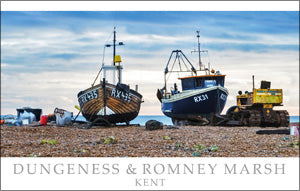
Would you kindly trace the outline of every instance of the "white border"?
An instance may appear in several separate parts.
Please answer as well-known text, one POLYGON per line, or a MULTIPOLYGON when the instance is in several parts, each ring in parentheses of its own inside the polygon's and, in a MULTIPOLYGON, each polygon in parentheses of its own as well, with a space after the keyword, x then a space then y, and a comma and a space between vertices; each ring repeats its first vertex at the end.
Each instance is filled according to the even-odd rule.
POLYGON ((89 190, 254 190, 258 189, 263 190, 299 190, 299 158, 216 158, 203 158, 199 157, 187 158, 106 158, 96 158, 92 157, 86 158, 10 158, 1 158, 1 189, 6 190, 89 190), (179 174, 169 173, 169 164, 174 167, 179 164, 179 174), (155 185, 149 186, 151 179, 155 180, 160 179, 164 179, 164 184, 155 185), (37 164, 37 169, 35 174, 27 174, 27 164, 29 164, 32 173, 34 163, 37 164), (83 166, 89 165, 88 174, 78 171, 79 164, 83 166), (40 168, 42 163, 44 166, 51 165, 50 175, 40 168), (146 185, 141 186, 136 184, 136 179, 147 179, 146 185), (188 171, 183 170, 184 164, 189 166, 194 165, 192 174, 188 171), (230 168, 236 165, 236 174, 230 173, 226 169, 226 165, 230 168), (136 167, 135 174, 128 173, 127 168, 132 165, 131 169, 136 167), (92 164, 98 164, 96 171, 100 174, 93 174, 92 164), (254 165, 261 165, 260 173, 254 171, 254 165), (107 174, 101 174, 107 172, 103 167, 104 163, 111 171, 107 174), (148 168, 150 173, 144 174, 144 165, 148 168), (242 168, 246 164, 249 174, 242 168), (119 170, 118 172, 112 168, 114 164, 119 170), (272 168, 271 174, 264 174, 270 172, 267 168, 272 168), (63 174, 56 174, 54 169, 63 174), (21 174, 21 164, 24 168, 21 174), (277 171, 275 171, 275 165, 277 165, 277 171), (163 173, 162 164, 165 168, 163 173), (270 165, 265 168, 266 164, 270 165), (67 165, 71 165, 69 169, 67 165), (155 164, 157 168, 155 172, 155 164))
MULTIPOLYGON (((16 176, 11 173, 13 163, 65 163, 118 163, 122 166, 126 166, 130 163, 138 164, 143 163, 155 164, 164 162, 175 163, 214 163, 221 165, 225 163, 237 163, 241 164, 258 163, 283 163, 287 164, 287 172, 286 176, 265 175, 225 176, 221 173, 215 175, 182 177, 180 176, 168 176, 167 187, 160 187, 157 189, 171 189, 175 190, 180 189, 190 189, 209 190, 214 189, 231 190, 240 189, 293 190, 299 190, 299 158, 212 158, 114 158, 46 158, 42 159, 36 158, 9 158, 3 157, 1 160, 1 189, 7 190, 12 189, 30 190, 55 189, 70 189, 74 190, 81 189, 103 189, 107 190, 112 189, 156 189, 154 188, 136 188, 132 183, 135 177, 129 176, 123 173, 119 175, 103 177, 103 176, 68 175, 64 176, 42 176, 28 175, 16 176)), ((23 1, 1 1, 1 11, 299 11, 299 1, 242 1, 173 1, 104 1, 100 2, 92 1, 23 1)), ((152 179, 152 176, 147 177, 152 179)))
POLYGON ((299 11, 299 1, 1 1, 1 10, 4 11, 299 11))

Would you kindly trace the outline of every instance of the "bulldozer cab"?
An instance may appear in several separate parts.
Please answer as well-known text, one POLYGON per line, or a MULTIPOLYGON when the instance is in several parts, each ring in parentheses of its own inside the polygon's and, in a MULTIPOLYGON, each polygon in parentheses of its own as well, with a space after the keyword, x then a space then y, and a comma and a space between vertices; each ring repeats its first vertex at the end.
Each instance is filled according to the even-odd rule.
POLYGON ((275 106, 283 105, 282 104, 283 98, 282 89, 270 89, 271 83, 272 82, 265 81, 261 81, 261 84, 260 89, 253 89, 253 92, 245 92, 245 94, 241 94, 239 91, 240 95, 237 96, 237 106, 243 106, 262 105, 267 105, 263 107, 269 107, 270 109, 270 105, 275 106))
POLYGON ((245 92, 245 94, 241 94, 237 96, 237 106, 241 107, 245 106, 249 106, 253 105, 253 92, 245 92))

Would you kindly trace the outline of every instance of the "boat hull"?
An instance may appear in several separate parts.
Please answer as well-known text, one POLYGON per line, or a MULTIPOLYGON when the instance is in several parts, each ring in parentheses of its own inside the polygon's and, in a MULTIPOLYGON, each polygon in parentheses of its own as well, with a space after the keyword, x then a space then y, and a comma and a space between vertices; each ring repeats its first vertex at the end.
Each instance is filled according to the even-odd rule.
POLYGON ((117 123, 121 123, 125 122, 128 123, 132 120, 138 115, 142 101, 142 96, 137 92, 133 90, 128 88, 126 85, 122 84, 115 85, 107 83, 100 83, 100 84, 87 89, 78 93, 77 97, 81 108, 82 114, 86 119, 88 121, 92 122, 98 119, 103 119, 113 124, 117 123))
POLYGON ((199 89, 188 90, 171 96, 167 99, 162 99, 162 112, 167 116, 173 118, 171 119, 186 120, 197 121, 210 120, 211 115, 219 114, 221 113, 226 103, 228 92, 226 88, 219 86, 212 87, 199 89))

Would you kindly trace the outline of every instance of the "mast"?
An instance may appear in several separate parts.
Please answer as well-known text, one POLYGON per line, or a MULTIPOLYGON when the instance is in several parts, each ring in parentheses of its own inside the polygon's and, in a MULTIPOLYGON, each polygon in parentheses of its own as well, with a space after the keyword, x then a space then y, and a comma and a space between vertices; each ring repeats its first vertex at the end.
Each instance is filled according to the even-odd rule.
POLYGON ((200 51, 200 39, 199 41, 200 37, 200 31, 195 31, 197 32, 198 44, 198 49, 199 59, 199 63, 200 71, 202 69, 202 65, 200 51))
MULTIPOLYGON (((116 27, 114 27, 114 32, 113 30, 114 35, 113 42, 113 64, 115 67, 115 60, 116 46, 116 30, 115 32, 116 27)), ((120 74, 120 71, 119 72, 120 74)))
POLYGON ((106 44, 105 47, 109 47, 113 46, 113 66, 115 66, 118 70, 118 82, 121 83, 121 68, 120 61, 118 66, 117 67, 115 63, 116 61, 116 46, 119 46, 126 45, 122 42, 118 42, 120 43, 116 44, 116 27, 114 27, 113 35, 114 33, 113 40, 113 44, 106 44))
POLYGON ((198 50, 191 51, 191 53, 196 52, 198 52, 199 65, 200 71, 206 71, 207 72, 204 66, 202 70, 202 64, 203 66, 201 59, 201 52, 209 52, 206 50, 201 50, 200 47, 200 31, 195 31, 197 32, 197 36, 196 36, 198 39, 198 50))
MULTIPOLYGON (((113 45, 113 64, 115 67, 115 63, 116 49, 116 32, 115 28, 117 27, 114 27, 114 31, 113 34, 114 32, 113 45)), ((118 73, 118 82, 121 83, 121 67, 120 62, 118 67, 117 65, 118 73)))

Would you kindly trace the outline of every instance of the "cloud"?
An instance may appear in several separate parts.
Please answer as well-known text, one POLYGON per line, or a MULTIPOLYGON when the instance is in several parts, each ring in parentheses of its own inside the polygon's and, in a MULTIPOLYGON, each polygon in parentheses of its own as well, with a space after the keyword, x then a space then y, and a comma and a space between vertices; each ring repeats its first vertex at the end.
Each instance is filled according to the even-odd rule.
MULTIPOLYGON (((299 17, 299 13, 288 12, 227 12, 3 12, 1 19, 1 113, 14 113, 17 107, 29 106, 43 108, 46 114, 52 112, 56 106, 75 112, 74 105, 78 104, 77 93, 82 90, 89 87, 94 80, 99 69, 102 64, 104 44, 112 42, 112 28, 117 25, 117 40, 125 43, 124 47, 117 47, 117 53, 122 56, 123 72, 123 81, 133 87, 137 83, 145 101, 142 105, 140 114, 161 114, 160 105, 156 97, 156 90, 163 87, 163 72, 172 50, 181 49, 196 66, 197 60, 197 55, 190 52, 197 48, 197 40, 195 30, 201 29, 201 48, 209 50, 209 56, 203 55, 203 61, 209 61, 214 69, 219 70, 226 75, 226 86, 230 92, 225 110, 230 106, 235 104, 235 97, 238 90, 251 90, 252 86, 251 76, 255 74, 256 84, 258 88, 260 80, 270 80, 273 88, 284 88, 284 106, 294 115, 299 115, 299 17)), ((105 48, 105 63, 110 65, 112 56, 112 48, 105 48)), ((177 81, 176 73, 172 78, 177 81)))

